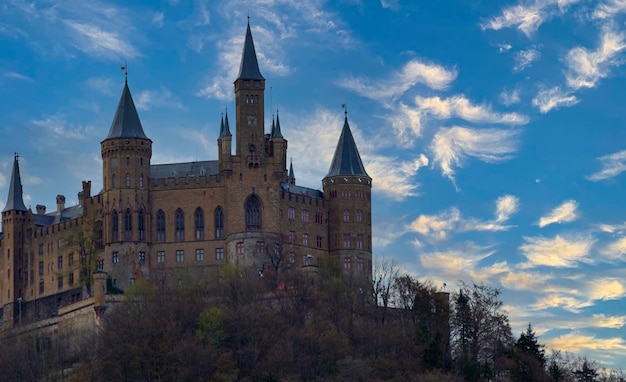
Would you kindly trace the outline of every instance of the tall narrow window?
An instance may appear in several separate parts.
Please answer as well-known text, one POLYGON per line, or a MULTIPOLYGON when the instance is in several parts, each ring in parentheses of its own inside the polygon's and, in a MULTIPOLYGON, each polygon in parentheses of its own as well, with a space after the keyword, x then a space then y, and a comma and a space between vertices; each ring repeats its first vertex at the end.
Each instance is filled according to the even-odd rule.
POLYGON ((116 184, 116 174, 113 174, 112 177, 112 188, 115 189, 116 189, 117 185, 116 184))
POLYGON ((124 239, 127 240, 132 240, 132 213, 130 209, 127 209, 125 213, 124 224, 124 239))
POLYGON ((138 236, 140 241, 146 240, 145 239, 145 214, 143 210, 143 209, 139 211, 138 218, 138 236))
POLYGON ((111 215, 111 219, 112 241, 118 241, 119 229, 119 218, 117 213, 114 209, 111 215))
POLYGON ((139 188, 142 189, 144 188, 144 175, 142 174, 140 174, 139 181, 139 188))
POLYGON ((195 239, 198 240, 203 240, 204 238, 204 219, 203 210, 199 207, 198 207, 195 212, 195 239))
POLYGON ((257 195, 253 195, 248 198, 246 205, 246 231, 252 231, 261 230, 261 225, 260 206, 259 199, 255 196, 257 195))
POLYGON ((131 178, 130 173, 126 173, 125 180, 125 186, 126 188, 130 188, 131 180, 131 178))
POLYGON ((176 211, 175 222, 175 239, 178 241, 183 241, 184 239, 184 217, 183 212, 180 208, 176 211))
POLYGON ((221 206, 218 206, 215 210, 215 238, 220 238, 224 237, 224 218, 223 211, 221 206))
POLYGON ((157 238, 157 242, 161 242, 165 241, 165 215, 163 211, 162 210, 158 210, 156 220, 157 238))

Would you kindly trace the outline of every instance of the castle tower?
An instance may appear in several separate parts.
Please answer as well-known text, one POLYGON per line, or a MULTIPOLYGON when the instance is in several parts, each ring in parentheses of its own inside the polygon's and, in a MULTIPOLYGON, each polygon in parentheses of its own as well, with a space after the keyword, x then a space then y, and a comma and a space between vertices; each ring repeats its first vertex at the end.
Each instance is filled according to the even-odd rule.
POLYGON ((324 194, 329 208, 328 224, 329 234, 329 251, 330 255, 340 261, 346 271, 359 271, 365 275, 371 275, 371 262, 372 258, 371 241, 371 179, 366 172, 350 129, 346 112, 345 121, 328 174, 322 181, 324 194))
POLYGON ((147 271, 147 256, 151 216, 149 205, 149 193, 150 163, 152 152, 152 142, 145 134, 126 81, 109 133, 101 143, 101 151, 103 163, 103 224, 105 251, 104 270, 121 283, 117 285, 123 288, 129 284, 138 271, 147 271))
POLYGON ((23 194, 17 153, 14 160, 7 201, 2 213, 3 243, 4 253, 0 254, 0 293, 0 306, 3 307, 2 324, 3 330, 13 327, 16 310, 16 300, 22 297, 22 286, 19 282, 20 274, 27 271, 24 267, 23 249, 24 245, 24 226, 30 214, 23 202, 23 194))
POLYGON ((220 174, 221 174, 229 178, 232 174, 232 166, 231 162, 232 148, 232 135, 229 127, 228 112, 226 111, 225 119, 223 116, 220 125, 220 131, 218 139, 218 153, 220 169, 220 174))
POLYGON ((242 55, 239 74, 234 83, 236 104, 236 153, 245 165, 252 168, 259 167, 265 145, 264 128, 264 98, 265 80, 260 71, 253 41, 249 22, 248 22, 242 55))

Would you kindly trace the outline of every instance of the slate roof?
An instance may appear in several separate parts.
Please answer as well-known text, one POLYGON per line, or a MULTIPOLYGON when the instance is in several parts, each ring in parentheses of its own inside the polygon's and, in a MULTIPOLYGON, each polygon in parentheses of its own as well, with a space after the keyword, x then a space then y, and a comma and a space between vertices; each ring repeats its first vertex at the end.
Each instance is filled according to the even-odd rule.
POLYGON ((343 128, 334 155, 327 177, 343 175, 360 175, 369 177, 365 170, 355 142, 349 126, 348 120, 346 116, 343 128))
POLYGON ((148 139, 144 132, 134 103, 127 83, 126 81, 109 133, 105 139, 124 138, 137 138, 148 139))
POLYGON ((19 211, 28 211, 23 201, 23 193, 21 179, 19 169, 18 158, 17 153, 15 156, 9 188, 8 196, 6 204, 2 212, 14 210, 19 211))
POLYGON ((276 120, 276 124, 273 123, 272 126, 271 138, 283 138, 281 130, 278 112, 277 111, 276 120))
POLYGON ((293 168, 293 164, 291 161, 288 175, 288 180, 295 180, 295 176, 293 168))
POLYGON ((261 74, 259 67, 252 36, 249 21, 247 27, 247 28, 241 60, 240 69, 237 79, 250 80, 264 80, 264 78, 261 74))
POLYGON ((304 195, 314 197, 323 198, 323 193, 322 191, 306 187, 294 185, 289 183, 281 182, 280 185, 281 190, 290 192, 294 194, 304 195))
POLYGON ((167 178, 172 177, 179 178, 177 177, 197 176, 195 177, 214 175, 219 174, 219 162, 216 160, 204 161, 180 163, 162 164, 150 165, 150 175, 152 179, 167 178))
POLYGON ((220 138, 223 137, 228 137, 232 136, 232 135, 229 128, 228 115, 226 110, 225 120, 223 117, 222 119, 220 127, 220 138))

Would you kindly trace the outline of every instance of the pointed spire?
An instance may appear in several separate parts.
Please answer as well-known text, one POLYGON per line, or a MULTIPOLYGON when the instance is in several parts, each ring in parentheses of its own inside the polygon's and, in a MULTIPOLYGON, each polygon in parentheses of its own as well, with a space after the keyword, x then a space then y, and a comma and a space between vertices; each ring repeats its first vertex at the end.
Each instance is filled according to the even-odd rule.
POLYGON ((137 138, 148 139, 144 132, 127 83, 126 81, 124 87, 108 136, 104 139, 125 138, 137 138))
POLYGON ((280 126, 279 115, 278 111, 277 109, 276 120, 276 125, 272 132, 273 138, 283 138, 280 126))
POLYGON ((259 67, 254 45, 251 32, 249 20, 248 19, 247 29, 244 44, 239 74, 237 79, 252 80, 264 80, 264 78, 261 74, 259 67))
POLYGON ((270 134, 270 140, 273 140, 275 132, 275 119, 273 114, 272 116, 272 122, 270 134))
POLYGON ((225 113, 225 117, 222 122, 223 122, 221 128, 220 133, 220 137, 232 137, 229 127, 228 114, 226 109, 225 113))
POLYGON ((294 184, 295 184, 295 176, 293 168, 293 163, 291 159, 290 160, 290 166, 288 174, 288 178, 289 183, 294 184))
POLYGON ((23 201, 23 194, 20 173, 19 171, 18 156, 16 152, 14 159, 14 162, 12 172, 9 188, 8 198, 5 207, 2 212, 14 210, 19 211, 27 211, 23 201))
POLYGON ((326 177, 342 175, 360 175, 369 177, 365 170, 355 142, 349 126, 348 119, 346 114, 344 124, 329 171, 326 177))

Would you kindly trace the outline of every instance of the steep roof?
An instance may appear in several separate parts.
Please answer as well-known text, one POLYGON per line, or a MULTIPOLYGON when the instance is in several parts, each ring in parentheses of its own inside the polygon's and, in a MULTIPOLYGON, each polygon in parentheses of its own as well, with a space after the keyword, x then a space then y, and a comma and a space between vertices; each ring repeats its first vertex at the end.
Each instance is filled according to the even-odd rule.
POLYGON ((261 73, 259 67, 252 36, 249 22, 248 22, 242 55, 239 74, 237 79, 250 80, 263 80, 264 78, 261 73))
POLYGON ((9 191, 7 201, 5 207, 2 212, 14 210, 19 211, 28 211, 23 201, 23 195, 21 179, 20 175, 18 161, 18 157, 16 153, 14 160, 11 178, 9 186, 9 191))
POLYGON ((124 138, 137 138, 148 139, 144 132, 127 83, 126 82, 108 135, 105 139, 124 138))
POLYGON ((283 138, 281 130, 278 112, 277 110, 276 120, 276 124, 273 123, 272 126, 271 138, 283 138))
POLYGON ((339 139, 329 171, 326 177, 342 175, 360 175, 369 177, 365 170, 355 142, 349 126, 348 120, 346 116, 343 128, 339 139))
POLYGON ((228 115, 226 110, 226 112, 225 121, 223 117, 222 119, 220 129, 220 138, 223 137, 228 137, 232 136, 232 135, 229 128, 228 115))
POLYGON ((288 174, 288 180, 295 180, 295 176, 293 168, 293 164, 291 160, 290 165, 290 166, 288 174))
POLYGON ((150 174, 151 179, 169 178, 172 177, 176 178, 183 177, 194 176, 198 177, 203 176, 207 176, 219 174, 219 162, 216 160, 212 160, 208 161, 187 162, 181 163, 158 164, 150 166, 150 174))

